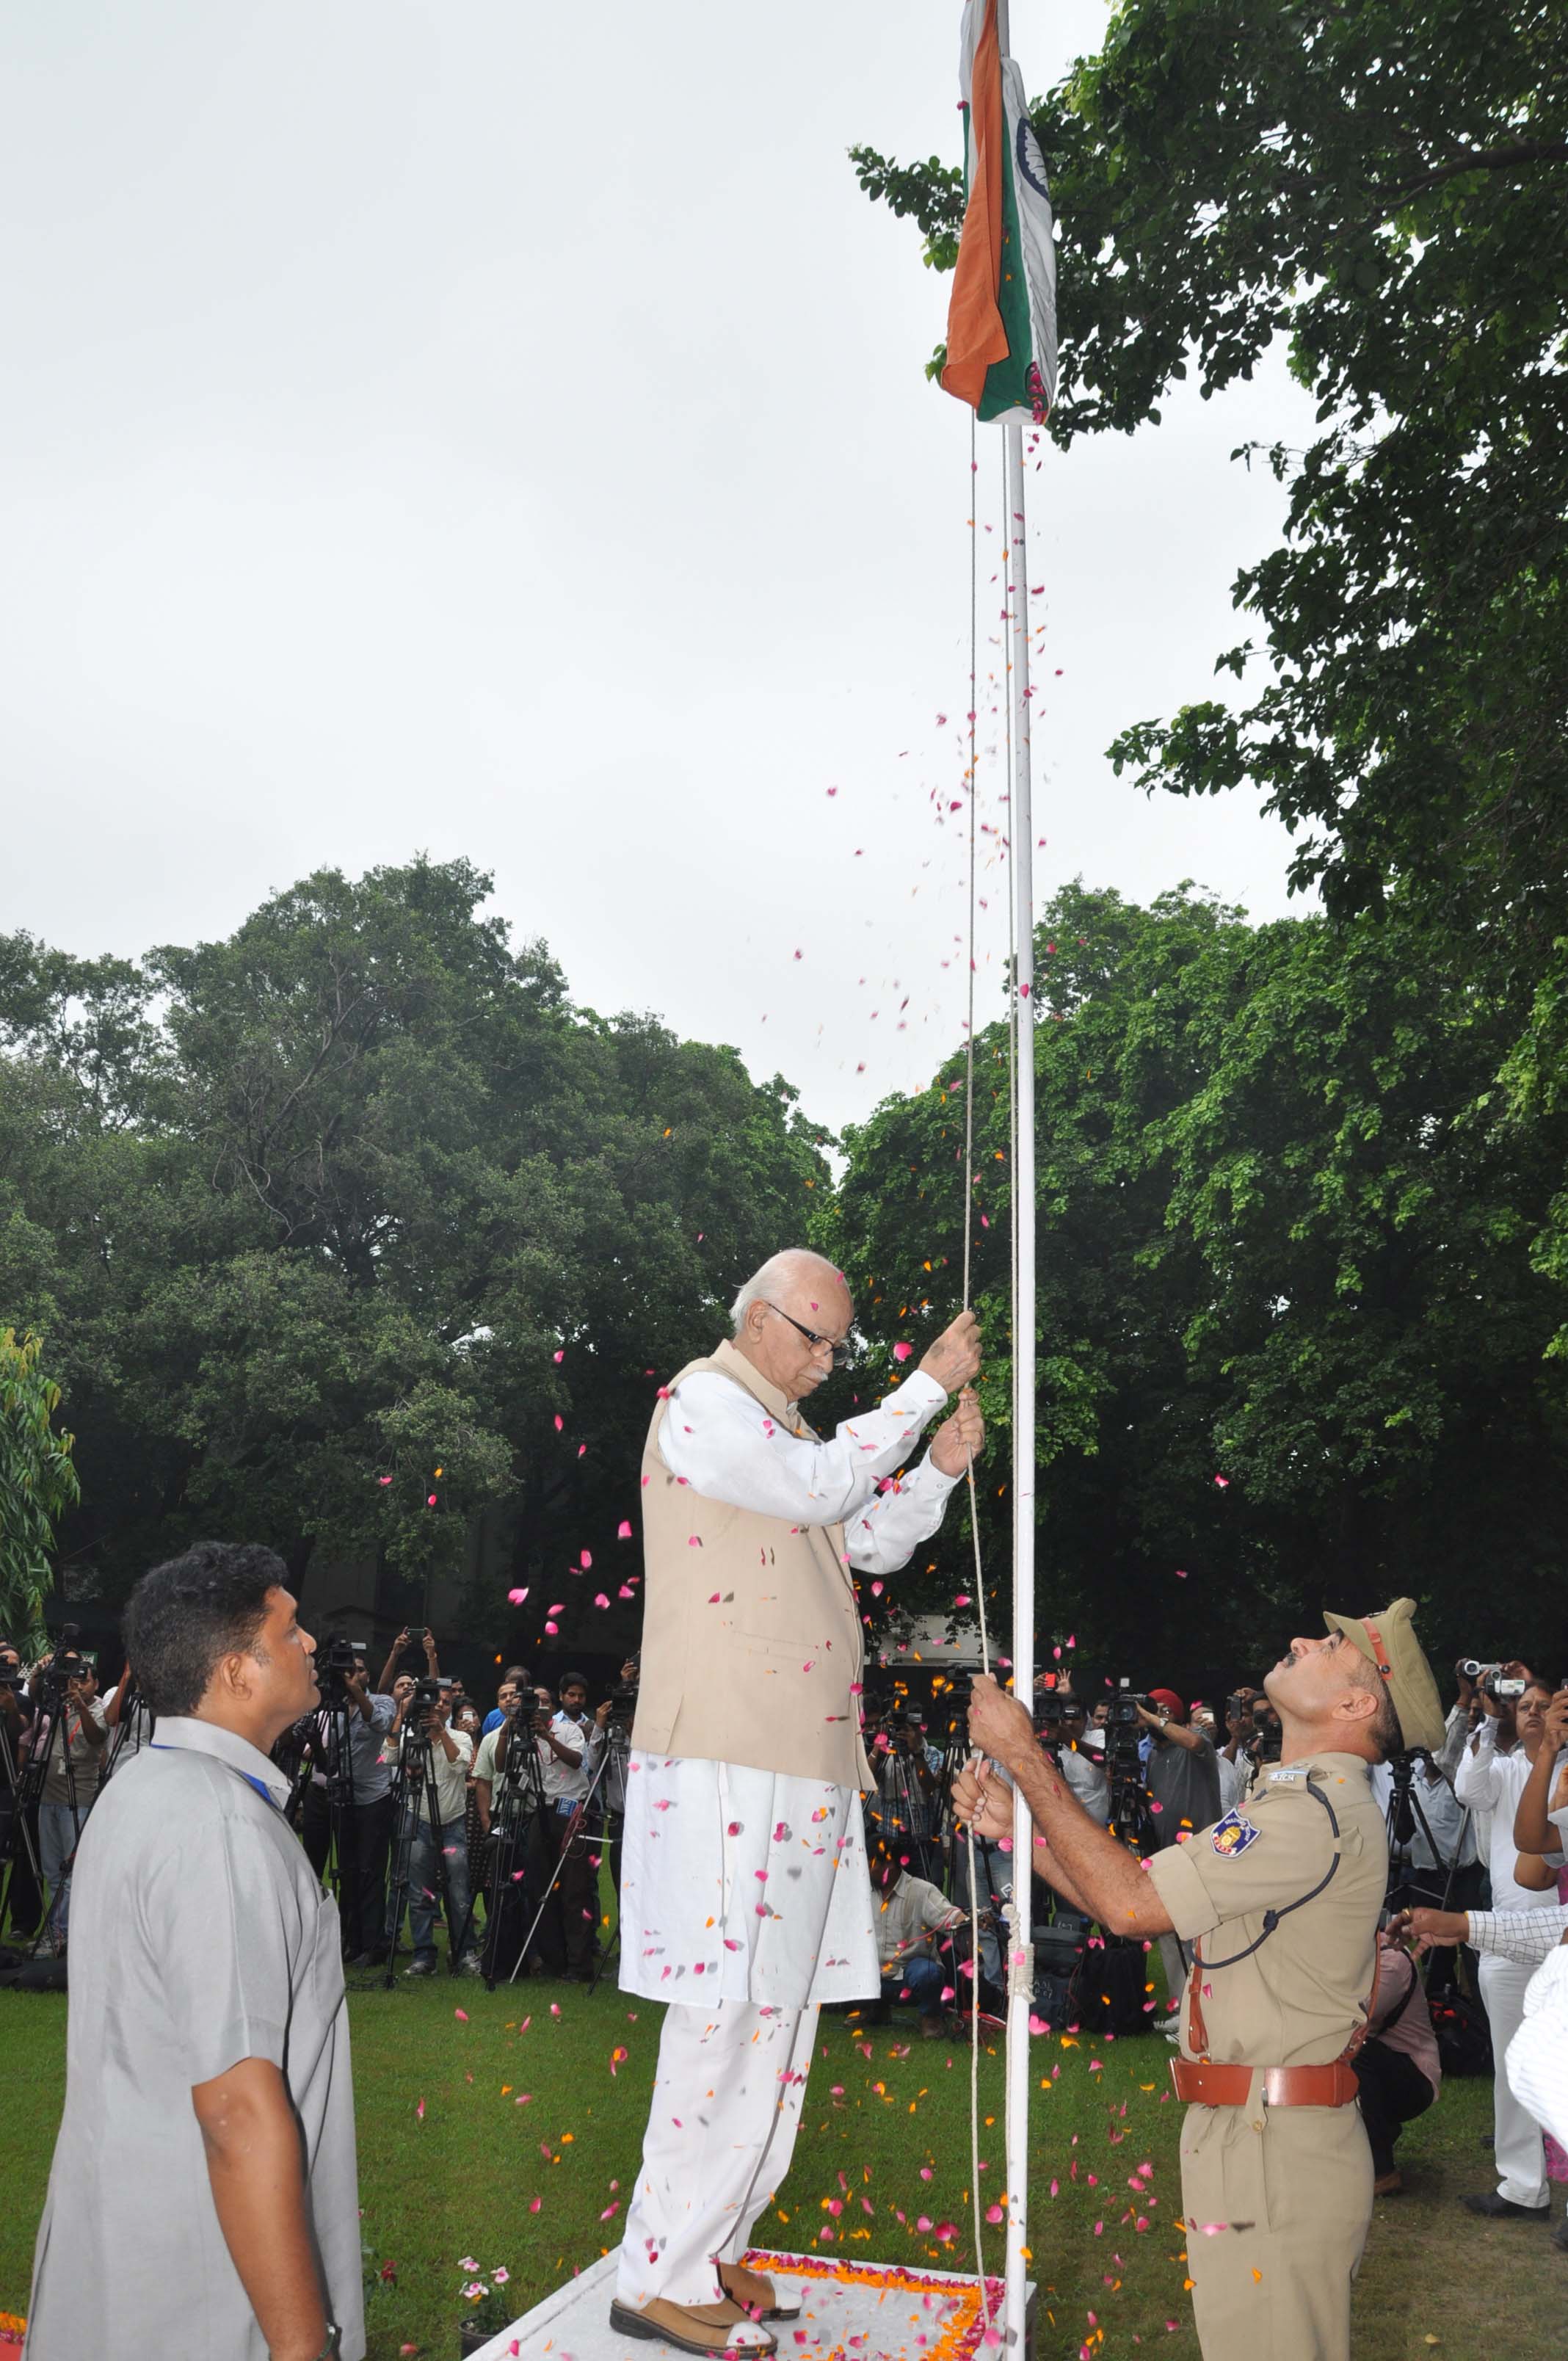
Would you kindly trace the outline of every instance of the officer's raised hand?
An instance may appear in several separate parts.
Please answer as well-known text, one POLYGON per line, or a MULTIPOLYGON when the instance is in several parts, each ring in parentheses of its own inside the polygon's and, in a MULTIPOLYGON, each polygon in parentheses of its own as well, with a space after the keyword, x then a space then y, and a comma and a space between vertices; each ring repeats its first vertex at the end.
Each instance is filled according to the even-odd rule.
POLYGON ((1036 1750, 1032 1716, 1019 1701, 1003 1691, 992 1677, 981 1674, 973 1679, 968 1720, 970 1744, 1011 1770, 1020 1759, 1029 1760, 1036 1750))
POLYGON ((1013 1799, 1011 1791, 994 1779, 986 1764, 966 1764, 954 1780, 950 1799, 954 1815, 959 1823, 972 1827, 977 1837, 997 1842, 1010 1841, 1013 1832, 1013 1799))

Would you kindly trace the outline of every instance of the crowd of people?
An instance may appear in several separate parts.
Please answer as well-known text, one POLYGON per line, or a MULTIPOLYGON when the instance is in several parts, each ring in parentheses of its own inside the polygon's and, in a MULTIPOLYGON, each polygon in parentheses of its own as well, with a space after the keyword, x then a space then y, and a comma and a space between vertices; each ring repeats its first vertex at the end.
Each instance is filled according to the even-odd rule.
POLYGON ((1292 1639, 1265 1677, 1206 1706, 1168 1687, 1051 1671, 1025 1702, 985 1675, 926 1684, 866 1666, 853 1572, 893 1571, 931 1535, 983 1441, 977 1323, 965 1312, 896 1389, 822 1442, 798 1408, 842 1354, 854 1314, 841 1274, 797 1249, 755 1273, 732 1306, 734 1335, 661 1388, 644 1451, 644 1644, 598 1701, 582 1674, 505 1666, 492 1703, 443 1673, 433 1633, 400 1631, 375 1683, 363 1648, 303 1631, 281 1563, 254 1546, 202 1543, 143 1578, 126 1615, 126 1668, 106 1698, 71 1629, 30 1669, 0 1645, 0 1743, 14 1931, 33 1906, 42 1954, 68 1951, 73 1971, 67 2098, 39 2244, 31 2350, 46 2361, 122 2293, 122 2255, 148 2259, 131 2302, 156 2351, 360 2361, 344 1966, 422 1977, 451 1974, 594 1979, 616 1945, 621 1991, 664 2002, 652 2104, 618 2261, 611 2326, 685 2352, 771 2356, 785 2292, 746 2262, 760 2211, 787 2174, 822 2007, 915 2013, 927 2037, 961 2038, 1003 2009, 1014 1878, 1030 1877, 1035 2024, 1168 2039, 1183 2119, 1182 2182, 1195 2312, 1206 2361, 1270 2347, 1341 2361, 1374 2192, 1399 2193, 1399 2135, 1491 2041, 1497 2188, 1464 2192, 1474 2215, 1549 2221, 1568 2142, 1568 1692, 1521 1663, 1462 1662, 1447 1717, 1406 1598, 1292 1639), (153 2180, 93 2172, 102 2153, 128 2154, 152 2124, 192 2195, 188 2218, 159 2227, 153 2180), (167 2315, 170 2287, 214 2288, 217 2327, 167 2315))
MULTIPOLYGON (((374 1683, 365 1653, 352 1650, 336 1699, 296 1722, 274 1751, 291 1781, 287 1812, 317 1877, 336 1890, 345 1965, 433 1975, 443 1921, 448 1968, 493 1982, 515 1972, 592 1983, 614 1927, 625 1826, 627 1742, 639 1675, 635 1659, 595 1705, 588 1678, 572 1668, 539 1682, 522 1664, 507 1665, 489 1701, 472 1698, 461 1675, 443 1674, 434 1633, 400 1631, 374 1683)), ((1494 2068, 1496 2190, 1467 2193, 1470 2209, 1489 2217, 1550 2214, 1554 2183, 1568 2200, 1568 2158, 1511 2089, 1503 2061, 1522 2021, 1539 1940, 1533 1929, 1523 1959, 1500 1947, 1499 1923, 1568 1897, 1568 1696, 1519 1660, 1488 1667, 1463 1659, 1442 1749, 1374 1766, 1371 1782, 1388 1832, 1388 1902, 1425 1949, 1463 1945, 1474 1960, 1467 1975, 1439 1961, 1429 1995, 1404 1949, 1387 1944, 1358 2077, 1380 2195, 1403 2188, 1394 2147, 1401 2128, 1438 2098, 1443 2061, 1474 2068, 1488 2041, 1494 2068)), ((911 2008, 930 2040, 963 2033, 971 1994, 969 1854, 952 1811, 952 1785, 967 1756, 961 1691, 938 1678, 927 1699, 901 1692, 864 1713, 874 1788, 867 1791, 868 1855, 878 1905, 882 1984, 874 2015, 911 2008)), ((1091 1817, 1153 1854, 1223 1819, 1279 1751, 1279 1718, 1258 1686, 1240 1681, 1217 1706, 1162 1687, 1093 1686, 1081 1669, 1038 1675, 1034 1709, 1038 1745, 1091 1817)), ((153 1723, 131 1668, 102 1696, 93 1664, 72 1644, 26 1667, 15 1645, 0 1641, 0 1861, 7 1863, 8 1936, 61 1956, 69 1941, 71 1874, 77 1839, 101 1788, 151 1737, 153 1723)), ((1173 1932, 1158 1937, 1164 1993, 1145 1971, 1142 1945, 1124 1974, 1104 1957, 1109 1936, 1035 1875, 1036 2015, 1054 2027, 1087 2021, 1124 2035, 1150 2027, 1175 2043, 1192 1948, 1173 1932)), ((979 1993, 990 2025, 1003 2010, 1001 1927, 1011 1887, 1010 1855, 983 1839, 979 1845, 979 1993)))

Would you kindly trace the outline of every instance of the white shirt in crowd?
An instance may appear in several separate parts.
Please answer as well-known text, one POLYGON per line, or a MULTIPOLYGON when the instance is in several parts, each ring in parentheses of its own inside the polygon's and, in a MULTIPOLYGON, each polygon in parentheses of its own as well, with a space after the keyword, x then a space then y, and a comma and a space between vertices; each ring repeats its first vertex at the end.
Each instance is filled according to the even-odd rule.
MULTIPOLYGON (((473 1740, 467 1732, 447 1729, 445 1734, 456 1750, 456 1760, 450 1760, 438 1734, 433 1737, 429 1754, 434 1773, 437 1804, 443 1827, 464 1818, 466 1806, 466 1776, 474 1753, 473 1740)), ((426 1787, 422 1776, 420 1783, 420 1805, 417 1817, 422 1823, 428 1817, 423 1806, 426 1787)))
POLYGON ((1108 1776, 1101 1762, 1080 1748, 1063 1745, 1058 1755, 1064 1779, 1073 1795, 1088 1814, 1102 1828, 1109 1824, 1111 1800, 1108 1776))
POLYGON ((850 1566, 873 1575, 898 1571, 913 1550, 938 1530, 956 1478, 945 1476, 926 1457, 883 1492, 878 1490, 882 1469, 902 1444, 916 1444, 921 1425, 948 1400, 938 1381, 918 1372, 823 1442, 791 1434, 746 1389, 715 1371, 698 1371, 674 1389, 658 1433, 661 1455, 671 1472, 710 1499, 801 1526, 843 1522, 850 1566))
POLYGON ((1496 1722, 1488 1716, 1473 1745, 1465 1750, 1453 1788, 1460 1805, 1489 1816, 1484 1839, 1494 1906, 1499 1910, 1541 1908, 1555 1900, 1551 1892, 1535 1893, 1519 1885, 1513 1873, 1519 1857, 1512 1838, 1518 1802, 1530 1775, 1530 1765, 1522 1744, 1499 1753, 1495 1743, 1496 1722))
POLYGON ((576 1768, 564 1763, 542 1740, 538 1741, 543 1760, 543 1787, 547 1799, 580 1801, 588 1795, 604 1741, 602 1733, 597 1730, 590 1717, 587 1721, 576 1721, 561 1709, 553 1716, 552 1731, 558 1743, 580 1757, 576 1768))

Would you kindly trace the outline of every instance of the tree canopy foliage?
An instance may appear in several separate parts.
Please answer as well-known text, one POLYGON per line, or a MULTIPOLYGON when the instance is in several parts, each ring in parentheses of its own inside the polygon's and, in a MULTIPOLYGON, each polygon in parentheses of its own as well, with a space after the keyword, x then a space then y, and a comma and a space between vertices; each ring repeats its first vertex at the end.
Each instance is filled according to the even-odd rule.
MULTIPOLYGON (((269 1540, 302 1576, 312 1557, 376 1558, 405 1584, 411 1610, 425 1574, 463 1565, 476 1513, 499 1513, 517 1587, 588 1550, 610 1560, 620 1521, 635 1516, 637 1459, 658 1373, 710 1342, 716 1307, 781 1238, 798 1235, 827 1166, 783 1082, 754 1086, 733 1050, 679 1041, 651 1018, 576 1009, 543 945, 512 948, 501 922, 479 915, 489 881, 466 862, 419 862, 352 880, 323 871, 266 903, 226 941, 159 949, 139 962, 74 959, 16 935, 0 943, 0 1301, 43 1332, 79 1433, 83 1503, 63 1532, 71 1587, 116 1600, 146 1565, 205 1529, 269 1540)), ((491 1630, 507 1616, 500 1587, 476 1609, 491 1630)))
MULTIPOLYGON (((1423 1625, 1436 1649, 1568 1642, 1559 1565, 1568 1492, 1568 1385, 1547 1349, 1564 1314, 1564 1279, 1533 1267, 1530 1247, 1568 1154, 1568 1105, 1523 1124, 1491 1082, 1510 1039, 1508 995, 1483 982, 1432 974, 1414 922, 1306 918, 1260 926, 1187 889, 1143 909, 1075 885, 1052 901, 1037 943, 1040 1629, 1103 1667, 1210 1684, 1261 1664, 1290 1631, 1319 1629, 1324 1602, 1356 1609, 1408 1591, 1431 1604, 1423 1625)), ((983 1555, 1007 1607, 1011 1112, 1001 1027, 978 1039, 975 1160, 965 1192, 961 1053, 926 1093, 888 1103, 845 1140, 850 1167, 822 1224, 884 1346, 902 1334, 919 1350, 959 1305, 967 1195, 978 1301, 991 1343, 984 1397, 994 1441, 981 1488, 983 1555)), ((890 1587, 892 1602, 919 1611, 949 1607, 968 1571, 951 1535, 890 1587)))
POLYGON ((40 1339, 0 1329, 0 1634, 24 1646, 42 1631, 43 1601, 51 1584, 56 1521, 79 1499, 79 1488, 71 1457, 74 1436, 53 1426, 61 1393, 42 1366, 40 1339))
MULTIPOLYGON (((1049 429, 1058 443, 1157 419, 1170 386, 1193 374, 1205 398, 1250 375, 1277 339, 1317 403, 1321 432, 1308 450, 1266 454, 1291 491, 1285 544, 1237 577, 1235 602, 1262 632, 1219 657, 1248 691, 1240 708, 1211 698, 1124 732, 1113 752, 1145 784, 1200 795, 1254 782, 1297 834, 1293 874, 1339 912, 1376 906, 1401 884, 1545 952, 1561 928, 1568 831, 1563 725, 1568 708, 1568 16, 1539 0, 1503 0, 1481 12, 1458 1, 1128 0, 1110 18, 1104 46, 1031 109, 1051 177, 1059 225, 1060 392, 1049 429)), ((933 267, 950 268, 962 206, 961 175, 938 160, 902 167, 864 147, 852 154, 863 187, 919 224, 933 267)))

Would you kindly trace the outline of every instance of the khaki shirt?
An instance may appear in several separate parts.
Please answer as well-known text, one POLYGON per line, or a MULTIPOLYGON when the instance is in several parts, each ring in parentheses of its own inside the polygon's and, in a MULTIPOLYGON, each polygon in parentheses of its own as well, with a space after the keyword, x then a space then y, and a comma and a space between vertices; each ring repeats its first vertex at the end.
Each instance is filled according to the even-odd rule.
POLYGON ((1209 2045, 1201 2051, 1190 2037, 1190 1983, 1182 2000, 1181 2054, 1258 2067, 1329 2063, 1341 2055, 1365 2017, 1373 1982, 1377 1926, 1387 1878, 1387 1828, 1371 1792, 1370 1764, 1359 1756, 1332 1752, 1263 1769, 1242 1804, 1212 1826, 1155 1856, 1147 1869, 1179 1937, 1197 1945, 1201 2005, 1209 2045))

